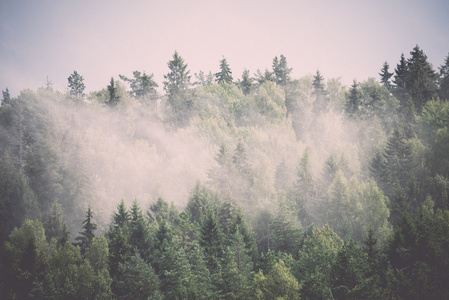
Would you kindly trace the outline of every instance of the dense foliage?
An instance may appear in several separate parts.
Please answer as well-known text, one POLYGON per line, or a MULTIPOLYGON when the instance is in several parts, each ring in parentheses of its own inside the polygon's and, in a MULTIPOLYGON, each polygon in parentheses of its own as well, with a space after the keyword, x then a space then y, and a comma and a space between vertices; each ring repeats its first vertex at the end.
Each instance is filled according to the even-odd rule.
POLYGON ((67 95, 53 90, 50 84, 36 91, 24 90, 14 98, 6 87, 0 106, 0 298, 5 299, 419 299, 449 299, 449 99, 448 82, 449 55, 437 73, 417 45, 407 58, 403 54, 392 73, 386 61, 381 68, 379 82, 373 78, 344 87, 337 78, 326 80, 319 70, 313 75, 293 80, 285 55, 273 59, 272 70, 257 71, 252 78, 248 69, 235 82, 226 58, 221 59, 218 73, 196 74, 197 82, 191 84, 188 66, 177 51, 168 63, 169 72, 164 76, 164 95, 159 95, 152 75, 135 71, 132 78, 120 75, 122 81, 111 79, 104 89, 85 95, 83 77, 75 71, 68 79, 67 95))

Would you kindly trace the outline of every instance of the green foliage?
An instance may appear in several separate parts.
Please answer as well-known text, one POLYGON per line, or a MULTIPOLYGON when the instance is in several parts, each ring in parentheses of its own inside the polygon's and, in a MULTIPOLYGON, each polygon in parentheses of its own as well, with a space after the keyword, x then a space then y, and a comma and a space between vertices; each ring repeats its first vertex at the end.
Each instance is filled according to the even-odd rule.
POLYGON ((254 294, 256 299, 300 299, 300 292, 301 286, 291 273, 282 260, 280 260, 274 264, 274 265, 269 271, 266 276, 260 270, 254 277, 253 283, 254 289, 254 294))
POLYGON ((285 100, 285 96, 283 92, 277 88, 272 82, 267 82, 260 85, 258 94, 254 96, 254 100, 260 113, 265 116, 269 120, 274 122, 278 122, 285 119, 286 113, 285 100))
POLYGON ((273 59, 273 62, 272 67, 274 75, 276 79, 276 84, 280 86, 284 87, 288 84, 291 79, 290 78, 290 74, 292 70, 292 68, 288 68, 287 63, 286 57, 285 56, 281 54, 279 60, 277 56, 273 59))
POLYGON ((74 71, 68 78, 68 88, 70 89, 69 93, 76 98, 81 99, 85 97, 84 90, 85 90, 84 79, 77 71, 74 71))
POLYGON ((220 62, 220 72, 219 72, 215 74, 217 84, 218 83, 228 83, 228 84, 232 83, 233 79, 232 76, 232 72, 227 62, 226 58, 223 58, 220 62))
POLYGON ((93 215, 91 210, 90 205, 88 205, 88 209, 86 214, 86 218, 83 222, 82 228, 85 229, 81 232, 78 233, 82 234, 75 239, 80 242, 78 242, 78 244, 81 248, 83 252, 84 251, 90 246, 92 242, 95 237, 94 231, 97 229, 97 225, 93 222, 93 215))
POLYGON ((149 75, 144 72, 142 73, 139 71, 133 71, 133 78, 129 78, 123 75, 119 75, 120 79, 121 79, 129 83, 131 88, 131 95, 139 99, 148 100, 154 100, 157 96, 156 87, 157 89, 158 85, 153 79, 154 75, 152 74, 149 75))
POLYGON ((439 75, 439 79, 438 81, 440 89, 439 94, 440 99, 444 101, 449 101, 449 54, 445 59, 444 65, 443 65, 439 68, 440 70, 439 75))
POLYGON ((383 66, 381 70, 381 73, 379 73, 380 79, 381 77, 380 81, 389 91, 392 87, 390 80, 390 78, 395 74, 389 72, 389 66, 388 62, 384 62, 383 66))

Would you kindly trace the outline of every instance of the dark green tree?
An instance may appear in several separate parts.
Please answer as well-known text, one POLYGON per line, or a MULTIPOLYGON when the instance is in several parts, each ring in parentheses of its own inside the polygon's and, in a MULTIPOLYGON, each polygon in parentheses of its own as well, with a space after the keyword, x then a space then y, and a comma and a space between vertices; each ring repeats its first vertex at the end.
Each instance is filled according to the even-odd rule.
POLYGON ((118 94, 118 90, 117 85, 112 76, 110 82, 110 83, 107 87, 109 98, 108 104, 111 106, 116 106, 118 103, 120 99, 119 95, 118 94))
POLYGON ((45 231, 48 242, 53 238, 57 239, 60 245, 64 245, 69 239, 69 233, 67 229, 67 225, 63 217, 60 204, 55 201, 52 205, 50 214, 47 218, 46 222, 44 224, 45 231))
POLYGON ((143 216, 142 211, 139 206, 135 199, 130 210, 129 233, 129 244, 133 247, 135 252, 139 253, 142 258, 146 260, 148 259, 149 255, 148 251, 150 250, 149 229, 145 220, 143 216))
POLYGON ((202 248, 205 255, 207 266, 213 275, 218 269, 219 264, 219 260, 222 256, 222 238, 220 228, 216 218, 215 214, 212 210, 208 210, 201 224, 200 230, 199 243, 202 248))
POLYGON ((362 101, 362 93, 361 93, 359 84, 355 79, 346 97, 347 98, 346 107, 346 111, 348 115, 352 117, 356 117, 360 115, 359 111, 361 107, 362 101))
POLYGON ((84 79, 77 71, 74 71, 68 78, 68 86, 70 95, 74 96, 76 98, 81 99, 85 97, 84 90, 85 90, 84 79))
POLYGON ((315 113, 323 112, 327 111, 329 102, 328 93, 325 88, 324 79, 324 78, 318 69, 317 71, 312 84, 313 86, 313 93, 316 97, 314 102, 313 105, 313 109, 315 113))
POLYGON ((139 99, 146 99, 153 100, 157 97, 157 93, 156 89, 158 85, 153 79, 154 75, 152 74, 149 75, 144 72, 142 73, 139 71, 133 71, 133 78, 129 78, 123 75, 119 75, 120 79, 121 79, 129 83, 131 88, 131 95, 139 99))
POLYGON ((168 98, 167 101, 173 113, 174 121, 181 124, 187 120, 188 112, 192 106, 192 102, 190 98, 187 94, 190 83, 191 76, 189 75, 190 71, 187 70, 187 64, 185 64, 184 59, 175 51, 173 59, 168 62, 168 66, 170 70, 169 74, 164 75, 164 89, 168 98))
POLYGON ((421 113, 422 109, 426 103, 437 96, 438 89, 437 82, 438 76, 433 69, 431 64, 427 61, 427 57, 418 45, 410 52, 411 56, 407 61, 408 75, 405 82, 407 90, 412 98, 415 108, 418 113, 421 113))
POLYGON ((119 270, 117 286, 115 295, 119 297, 119 299, 158 299, 161 297, 159 289, 159 279, 155 273, 151 265, 150 265, 143 260, 137 252, 136 254, 127 261, 119 264, 119 270))
POLYGON ((239 84, 240 88, 244 94, 245 95, 249 95, 251 92, 253 88, 253 80, 250 76, 249 70, 245 69, 243 72, 241 82, 239 79, 239 84))
POLYGON ((379 294, 376 295, 376 288, 369 284, 371 279, 368 277, 369 269, 366 255, 361 248, 359 248, 351 238, 349 241, 344 243, 343 247, 339 251, 331 270, 331 276, 332 294, 335 299, 371 299, 376 296, 379 297, 379 294))
POLYGON ((217 83, 226 83, 231 84, 233 80, 232 73, 232 72, 227 62, 226 58, 222 57, 224 58, 220 61, 220 72, 216 73, 215 76, 216 79, 215 79, 217 83))
POLYGON ((269 71, 268 69, 265 69, 264 73, 261 72, 259 68, 256 73, 254 75, 254 80, 257 81, 258 85, 260 86, 266 82, 276 82, 276 79, 274 73, 269 71))
POLYGON ((381 77, 380 82, 389 90, 391 90, 392 86, 390 80, 390 78, 395 74, 389 72, 389 66, 388 62, 384 62, 383 66, 380 73, 379 72, 380 79, 381 77))
POLYGON ((0 107, 5 106, 10 106, 11 104, 11 96, 8 88, 6 88, 4 92, 2 89, 2 97, 3 97, 1 102, 0 103, 0 107))
POLYGON ((97 226, 93 221, 93 216, 89 203, 88 208, 86 215, 86 219, 83 222, 83 231, 79 232, 80 236, 76 237, 78 244, 83 252, 90 246, 95 236, 94 232, 97 228, 97 226))
POLYGON ((290 74, 292 70, 292 68, 288 68, 287 63, 285 56, 281 54, 279 60, 277 56, 273 59, 273 62, 272 67, 274 75, 276 79, 276 84, 280 86, 284 87, 289 83, 290 79, 290 74))

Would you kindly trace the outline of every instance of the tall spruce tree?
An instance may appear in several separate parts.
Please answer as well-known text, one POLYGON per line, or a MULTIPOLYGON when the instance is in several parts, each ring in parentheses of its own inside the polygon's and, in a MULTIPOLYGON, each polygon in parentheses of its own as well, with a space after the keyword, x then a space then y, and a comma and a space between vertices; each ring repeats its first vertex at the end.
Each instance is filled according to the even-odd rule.
POLYGON ((188 65, 185 63, 183 58, 175 51, 172 59, 167 63, 170 70, 168 74, 164 75, 164 89, 168 98, 167 102, 172 111, 175 123, 182 124, 187 121, 189 111, 192 105, 191 99, 187 96, 187 92, 190 85, 190 71, 186 69, 188 65))
POLYGON ((74 71, 68 78, 68 86, 70 90, 69 91, 70 95, 75 96, 73 97, 77 98, 81 99, 85 97, 84 90, 85 90, 84 79, 77 71, 74 71))
POLYGON ((389 66, 388 62, 385 61, 382 68, 380 74, 379 72, 380 79, 381 77, 380 82, 389 90, 390 90, 392 86, 390 80, 390 78, 395 74, 389 72, 389 66))
POLYGON ((118 90, 117 85, 113 77, 111 77, 110 83, 107 87, 109 98, 108 104, 111 106, 115 106, 117 105, 119 101, 118 90))
POLYGON ((93 216, 90 205, 89 203, 88 208, 86 215, 86 219, 83 222, 83 231, 79 232, 81 235, 77 237, 76 238, 75 240, 79 241, 78 244, 82 250, 83 251, 85 251, 91 244, 95 236, 94 232, 97 228, 97 226, 93 221, 93 216))
POLYGON ((215 74, 217 84, 218 83, 227 83, 229 84, 233 82, 232 72, 227 62, 226 58, 222 57, 224 58, 220 61, 220 72, 219 72, 215 74))
POLYGON ((277 56, 273 59, 273 62, 272 67, 274 75, 276 79, 276 84, 280 86, 285 87, 288 83, 290 80, 290 74, 292 70, 292 68, 288 68, 287 63, 286 57, 285 56, 281 54, 279 60, 277 56))
POLYGON ((433 69, 431 64, 427 61, 427 57, 424 53, 422 49, 421 50, 418 45, 410 52, 411 56, 407 61, 408 71, 408 75, 406 78, 406 88, 412 98, 416 111, 420 113, 425 104, 437 96, 438 89, 437 82, 438 76, 433 69))
POLYGON ((240 88, 244 94, 245 95, 247 95, 251 93, 253 86, 253 80, 251 77, 250 79, 249 70, 245 69, 243 72, 242 77, 242 79, 239 83, 240 88))
POLYGON ((139 71, 133 71, 133 78, 129 78, 123 75, 119 75, 120 79, 121 79, 129 83, 132 91, 131 95, 139 99, 145 99, 147 98, 151 100, 155 99, 157 95, 156 89, 158 85, 153 79, 154 75, 152 74, 149 75, 144 72, 142 73, 139 71))

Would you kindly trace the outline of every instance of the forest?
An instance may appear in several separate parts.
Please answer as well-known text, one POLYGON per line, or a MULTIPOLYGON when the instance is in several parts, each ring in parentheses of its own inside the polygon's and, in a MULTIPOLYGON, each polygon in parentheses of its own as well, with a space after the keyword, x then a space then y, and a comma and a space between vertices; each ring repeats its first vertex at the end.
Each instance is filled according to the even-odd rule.
POLYGON ((344 86, 339 78, 326 78, 319 72, 295 79, 284 55, 274 57, 271 70, 244 71, 238 79, 225 57, 217 61, 217 72, 190 73, 187 63, 176 50, 170 60, 161 90, 152 73, 137 70, 106 81, 104 89, 86 94, 83 75, 75 71, 67 78, 67 91, 56 91, 49 77, 38 90, 22 89, 14 98, 6 87, 2 94, 0 114, 0 299, 449 299, 449 134, 449 55, 435 70, 418 44, 406 55, 402 54, 392 69, 387 61, 379 69, 378 77, 344 86))

